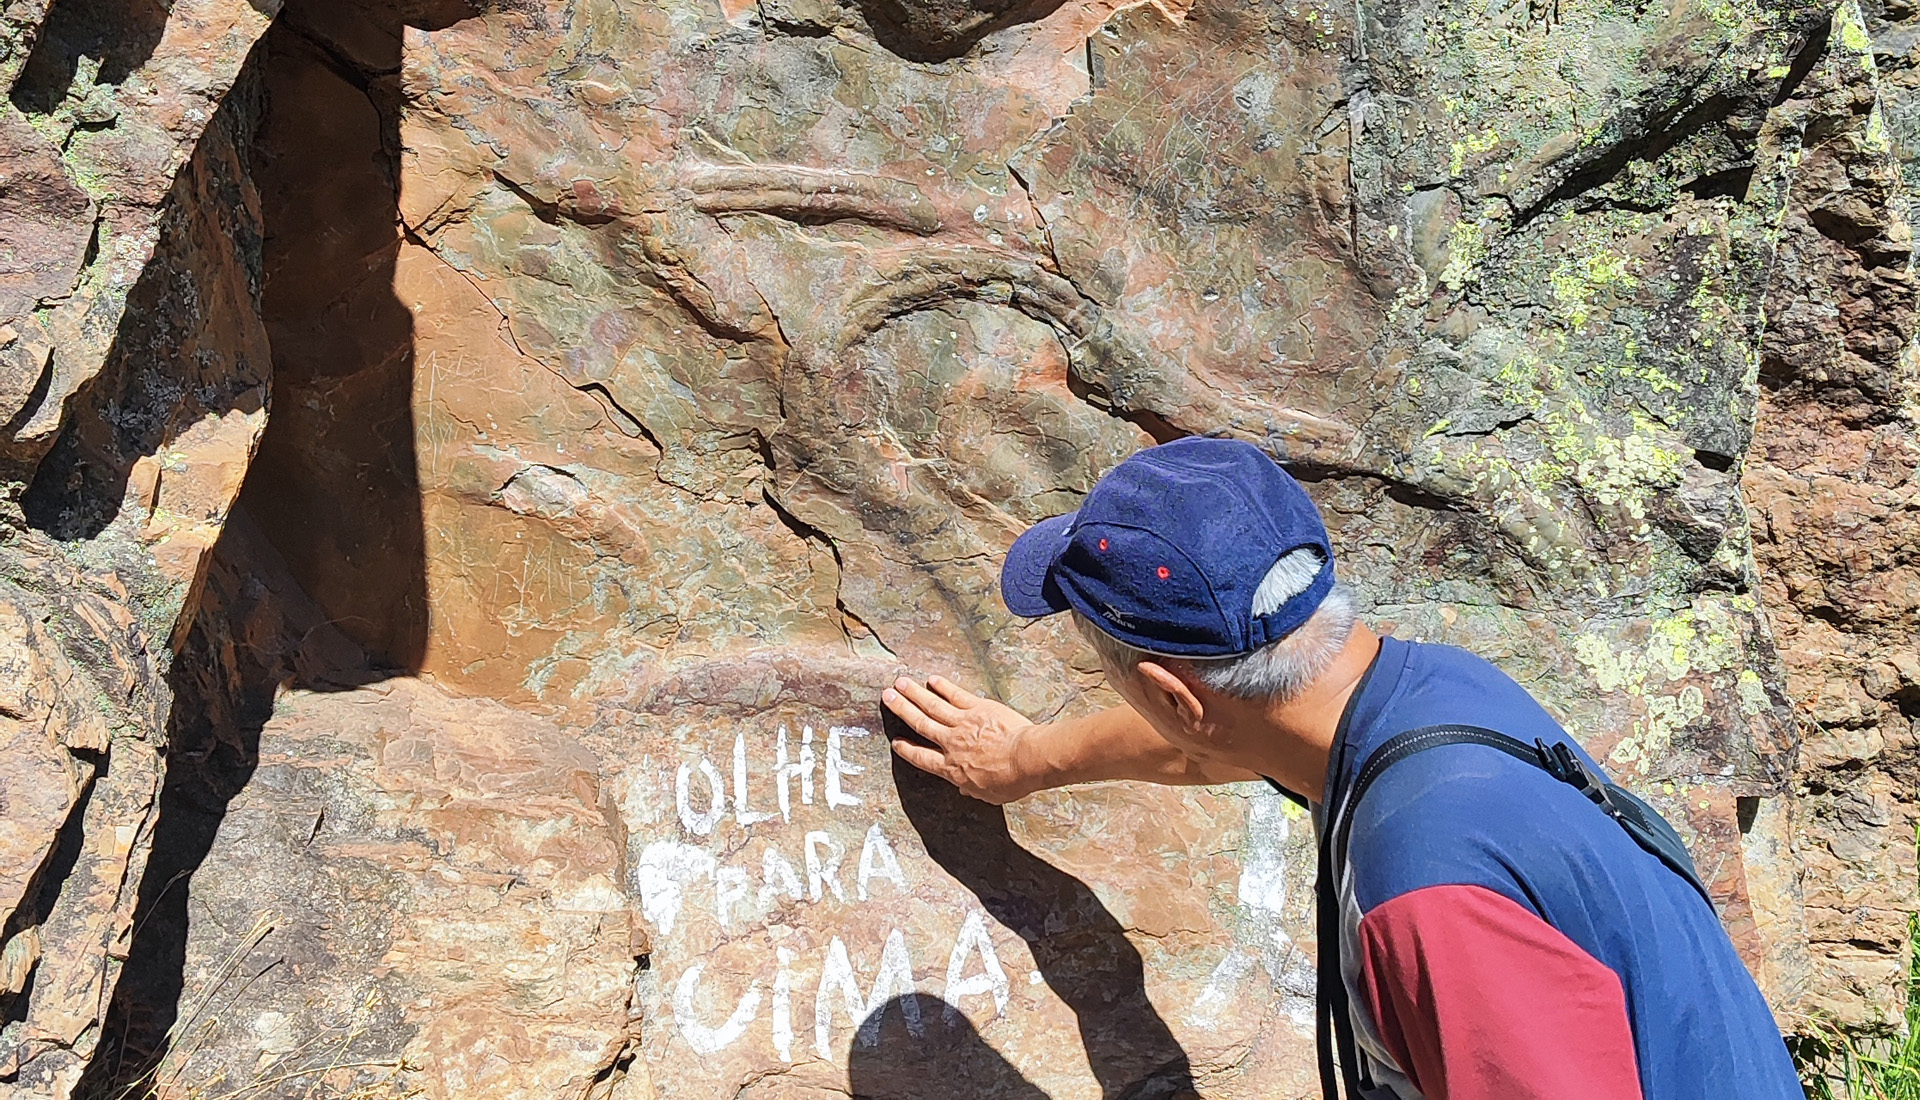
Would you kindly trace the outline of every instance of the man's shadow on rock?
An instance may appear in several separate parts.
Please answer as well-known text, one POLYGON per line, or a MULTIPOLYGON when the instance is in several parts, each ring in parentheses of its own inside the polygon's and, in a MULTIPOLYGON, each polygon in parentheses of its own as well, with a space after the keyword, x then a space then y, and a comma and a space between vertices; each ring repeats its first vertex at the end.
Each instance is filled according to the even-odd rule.
MULTIPOLYGON (((1195 1093, 1187 1055, 1145 993, 1143 960, 1114 917, 1085 883, 1028 851, 1012 840, 1003 809, 964 796, 944 780, 925 774, 894 755, 891 768, 902 806, 932 859, 976 896, 988 914, 1023 938, 1043 979, 1075 1014, 1086 1056, 1107 1100, 1172 1100, 1195 1093)), ((870 1010, 881 1017, 879 1043, 864 1047, 856 1038, 849 1055, 852 1093, 861 1100, 918 1100, 965 1095, 995 1100, 1045 1096, 961 1019, 947 1025, 943 1003, 924 997, 925 1038, 908 1036, 891 1001, 870 1010)), ((882 720, 889 736, 914 736, 889 713, 882 720)))
POLYGON ((853 1100, 1047 1100, 1049 1096, 992 1048, 964 1016, 957 1016, 950 1025, 944 1022, 945 1003, 936 997, 919 993, 894 997, 872 1008, 869 1018, 883 1021, 872 1046, 855 1039, 849 1055, 850 1094, 853 1100), (913 1002, 925 1030, 918 1036, 905 1027, 903 1005, 913 1002))

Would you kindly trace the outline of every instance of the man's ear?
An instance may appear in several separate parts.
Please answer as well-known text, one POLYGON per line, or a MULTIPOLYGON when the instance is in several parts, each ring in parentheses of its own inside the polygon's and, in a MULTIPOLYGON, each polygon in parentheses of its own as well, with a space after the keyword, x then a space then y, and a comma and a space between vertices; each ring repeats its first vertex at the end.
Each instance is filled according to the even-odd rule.
POLYGON ((1182 721, 1191 729, 1199 729, 1205 719, 1205 708, 1188 683, 1163 664, 1151 661, 1142 661, 1136 666, 1139 676, 1148 689, 1162 693, 1171 707, 1180 715, 1182 721))

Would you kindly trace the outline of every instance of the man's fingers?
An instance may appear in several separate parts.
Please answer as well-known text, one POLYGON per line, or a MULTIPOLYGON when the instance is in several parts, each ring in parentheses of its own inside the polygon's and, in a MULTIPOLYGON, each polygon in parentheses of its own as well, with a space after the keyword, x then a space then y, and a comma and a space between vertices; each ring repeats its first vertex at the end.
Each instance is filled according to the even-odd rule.
POLYGON ((929 679, 928 686, 936 693, 956 707, 970 708, 983 702, 982 698, 968 691, 951 681, 941 677, 935 676, 929 679))
POLYGON ((942 778, 946 778, 947 767, 945 757, 938 751, 900 739, 896 739, 891 742, 893 750, 903 759, 916 768, 942 778))
POLYGON ((882 702, 917 733, 938 745, 944 744, 944 737, 947 727, 927 715, 909 698, 895 689, 889 689, 882 693, 882 702))
POLYGON ((896 680, 894 690, 908 699, 926 715, 947 725, 957 724, 964 716, 942 697, 915 681, 903 677, 896 680))

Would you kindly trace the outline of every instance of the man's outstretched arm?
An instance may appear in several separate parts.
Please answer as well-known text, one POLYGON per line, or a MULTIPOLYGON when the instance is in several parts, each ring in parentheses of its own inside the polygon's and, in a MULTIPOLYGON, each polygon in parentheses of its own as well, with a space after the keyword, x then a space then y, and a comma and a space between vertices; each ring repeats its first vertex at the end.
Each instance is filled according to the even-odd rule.
POLYGON ((1253 772, 1195 761, 1167 741, 1138 713, 1124 705, 1075 719, 1037 725, 1002 703, 975 695, 936 675, 923 684, 904 677, 883 694, 883 703, 925 741, 926 745, 895 737, 892 748, 910 764, 953 783, 963 794, 999 805, 1043 789, 1103 780, 1135 780, 1177 785, 1245 781, 1261 778, 1253 772))

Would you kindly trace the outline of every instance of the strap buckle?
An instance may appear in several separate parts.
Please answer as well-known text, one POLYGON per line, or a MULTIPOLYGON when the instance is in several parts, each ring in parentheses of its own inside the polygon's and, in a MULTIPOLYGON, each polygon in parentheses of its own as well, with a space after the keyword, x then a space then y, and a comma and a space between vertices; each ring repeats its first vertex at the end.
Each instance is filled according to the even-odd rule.
POLYGON ((1540 739, 1535 739, 1535 747, 1540 756, 1544 769, 1557 779, 1572 786, 1591 801, 1612 812, 1613 808, 1605 787, 1598 778, 1572 751, 1563 741, 1549 745, 1540 739))

